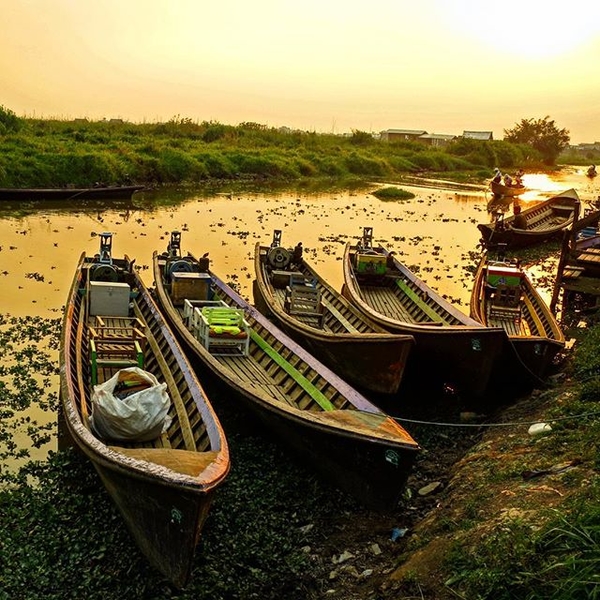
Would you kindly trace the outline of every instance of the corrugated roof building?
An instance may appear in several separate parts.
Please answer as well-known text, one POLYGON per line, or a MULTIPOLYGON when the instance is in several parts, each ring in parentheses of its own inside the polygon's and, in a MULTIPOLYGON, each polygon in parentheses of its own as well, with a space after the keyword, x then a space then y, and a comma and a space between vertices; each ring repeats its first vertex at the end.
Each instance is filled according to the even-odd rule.
POLYGON ((389 130, 382 131, 380 136, 382 140, 392 141, 407 140, 412 141, 419 140, 417 139, 428 132, 424 130, 395 129, 387 129, 389 130))
POLYGON ((493 133, 490 131, 463 131, 463 137, 466 138, 484 141, 493 141, 493 133))

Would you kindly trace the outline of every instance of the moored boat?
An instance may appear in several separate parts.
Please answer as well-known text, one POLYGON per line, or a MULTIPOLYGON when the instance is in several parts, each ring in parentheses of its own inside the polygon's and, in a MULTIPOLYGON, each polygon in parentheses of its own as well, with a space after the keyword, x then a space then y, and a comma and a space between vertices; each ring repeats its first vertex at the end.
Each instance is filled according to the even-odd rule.
POLYGON ((498 182, 492 180, 490 183, 491 190, 494 196, 501 197, 516 197, 520 195, 526 191, 525 186, 521 185, 512 185, 508 186, 498 182))
POLYGON ((526 273, 516 260, 508 260, 502 256, 496 260, 490 259, 489 254, 485 251, 479 263, 475 276, 470 302, 470 313, 473 318, 487 326, 504 328, 515 353, 508 354, 505 363, 499 371, 499 376, 509 379, 519 378, 520 380, 535 384, 543 380, 548 373, 556 354, 564 348, 565 342, 564 334, 548 306, 533 285, 526 273))
MULTIPOLYGON (((60 357, 60 425, 59 448, 75 445, 92 462, 136 542, 151 564, 179 588, 185 586, 192 570, 194 553, 214 495, 230 469, 229 450, 222 427, 182 350, 129 259, 112 257, 112 234, 105 233, 100 236, 100 253, 94 256, 81 255, 67 300, 63 322, 60 357), (140 375, 154 377, 168 398, 163 410, 168 410, 161 430, 161 420, 156 429, 125 432, 133 427, 134 406, 118 427, 100 428, 99 391, 115 380, 124 390, 140 375)), ((141 409, 157 406, 146 397, 141 409)), ((154 410, 141 412, 144 421, 154 410)), ((111 395, 117 406, 122 406, 120 399, 111 395)))
POLYGON ((272 318, 281 329, 306 348, 318 359, 351 384, 366 391, 388 394, 396 393, 399 388, 410 351, 414 344, 414 339, 411 335, 392 334, 367 318, 345 298, 325 281, 303 257, 301 242, 294 250, 284 248, 281 244, 281 230, 275 230, 271 246, 255 245, 255 279, 253 283, 254 304, 264 314, 272 318))
POLYGON ((416 341, 408 361, 407 374, 416 386, 434 384, 440 388, 456 390, 465 397, 483 402, 494 365, 501 355, 506 336, 503 329, 486 327, 463 313, 428 286, 384 247, 372 245, 372 227, 365 227, 361 241, 357 244, 347 243, 343 260, 344 276, 343 294, 368 317, 391 332, 412 335, 416 341))
POLYGON ((577 193, 573 188, 561 193, 522 211, 518 216, 500 217, 496 222, 477 225, 482 235, 482 241, 485 246, 492 246, 498 244, 506 244, 506 248, 520 248, 533 245, 561 235, 573 222, 577 217, 580 207, 580 201, 577 193))
POLYGON ((134 193, 144 189, 144 185, 134 185, 132 186, 102 186, 82 188, 66 187, 68 188, 0 188, 0 201, 22 201, 45 200, 98 199, 130 199, 134 193))
POLYGON ((419 447, 406 430, 290 338, 210 270, 207 255, 198 259, 191 255, 181 256, 179 232, 172 232, 167 252, 153 254, 153 265, 157 299, 162 309, 190 352, 249 409, 255 413, 276 436, 295 451, 301 460, 327 480, 354 496, 364 504, 377 508, 393 508, 401 494, 419 447))

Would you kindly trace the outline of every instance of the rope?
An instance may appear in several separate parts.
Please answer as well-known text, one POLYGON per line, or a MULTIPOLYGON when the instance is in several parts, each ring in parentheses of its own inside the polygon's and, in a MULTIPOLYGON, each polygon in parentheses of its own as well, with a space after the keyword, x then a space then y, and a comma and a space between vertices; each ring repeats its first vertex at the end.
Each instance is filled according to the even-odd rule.
MULTIPOLYGON (((388 415, 397 422, 444 427, 475 427, 479 428, 526 426, 534 425, 541 422, 541 420, 531 421, 492 423, 459 423, 441 422, 418 420, 399 417, 388 415)), ((557 422, 573 420, 591 416, 600 416, 600 411, 596 412, 583 413, 578 415, 574 415, 549 419, 548 422, 557 422)))

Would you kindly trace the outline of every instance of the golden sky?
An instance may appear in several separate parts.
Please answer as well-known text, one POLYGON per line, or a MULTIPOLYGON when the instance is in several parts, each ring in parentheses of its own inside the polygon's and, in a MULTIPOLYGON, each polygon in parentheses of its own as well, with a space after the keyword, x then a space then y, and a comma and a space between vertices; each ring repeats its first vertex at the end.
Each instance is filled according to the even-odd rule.
POLYGON ((571 132, 571 143, 600 141, 600 2, 577 0, 558 3, 545 0, 505 0, 496 4, 479 0, 111 0, 0 0, 2 23, 0 42, 0 103, 21 116, 72 118, 121 118, 138 122, 164 121, 176 116, 234 124, 249 121, 321 132, 378 131, 390 128, 424 129, 430 133, 461 134, 463 130, 493 130, 496 140, 523 118, 551 118, 571 132))

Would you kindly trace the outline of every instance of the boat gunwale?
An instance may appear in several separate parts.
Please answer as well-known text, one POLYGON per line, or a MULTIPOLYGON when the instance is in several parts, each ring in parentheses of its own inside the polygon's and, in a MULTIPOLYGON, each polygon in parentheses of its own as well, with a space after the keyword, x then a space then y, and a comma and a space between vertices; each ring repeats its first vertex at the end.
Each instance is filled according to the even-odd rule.
MULTIPOLYGON (((77 446, 89 457, 91 461, 111 470, 127 472, 128 475, 167 487, 182 487, 200 493, 205 493, 219 486, 229 472, 229 450, 223 429, 207 399, 200 400, 203 396, 203 391, 200 386, 192 385, 190 392, 203 419, 211 444, 211 450, 218 452, 214 460, 200 473, 194 477, 146 460, 142 460, 122 453, 110 447, 114 441, 104 442, 97 437, 84 425, 80 412, 74 404, 74 398, 79 394, 75 392, 71 374, 75 372, 76 367, 72 363, 69 350, 74 322, 73 315, 76 297, 81 283, 83 270, 87 256, 85 252, 81 254, 70 289, 63 319, 63 330, 60 349, 60 376, 61 406, 65 413, 65 421, 77 446), (204 412, 200 408, 203 404, 215 417, 207 422, 204 412)), ((172 352, 176 348, 178 365, 182 360, 191 372, 191 366, 179 348, 140 277, 140 293, 157 319, 172 352)), ((186 382, 193 381, 189 373, 182 369, 186 382)))
MULTIPOLYGON (((408 432, 392 418, 300 346, 215 274, 212 270, 208 271, 214 285, 246 313, 246 318, 250 317, 266 332, 303 361, 329 384, 333 386, 353 408, 337 410, 362 412, 378 415, 389 421, 403 433, 393 438, 384 437, 379 431, 342 428, 338 423, 323 421, 328 411, 318 411, 313 415, 311 411, 292 406, 269 395, 261 388, 249 391, 244 381, 208 352, 184 325, 179 312, 175 307, 162 282, 162 273, 158 263, 161 256, 156 250, 153 255, 154 276, 157 293, 166 312, 171 315, 175 328, 199 357, 241 394, 246 397, 250 394, 260 403, 262 408, 276 415, 285 414, 286 418, 322 431, 334 432, 339 436, 366 441, 373 444, 388 445, 416 452, 421 448, 408 432)), ((186 256, 197 262, 192 253, 186 256)))

